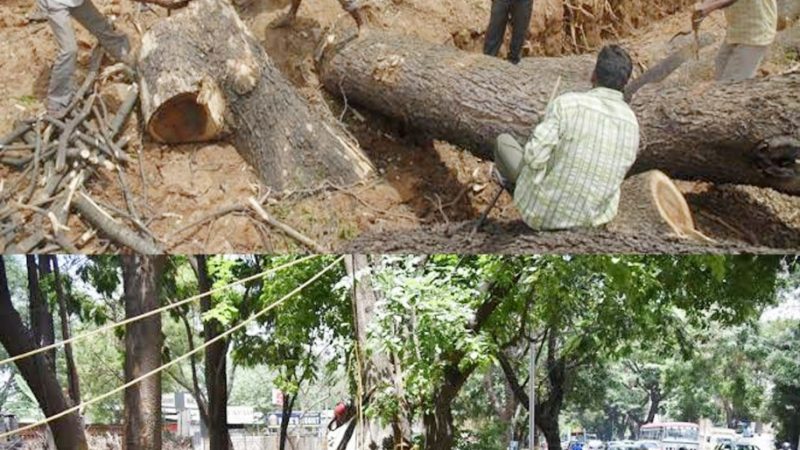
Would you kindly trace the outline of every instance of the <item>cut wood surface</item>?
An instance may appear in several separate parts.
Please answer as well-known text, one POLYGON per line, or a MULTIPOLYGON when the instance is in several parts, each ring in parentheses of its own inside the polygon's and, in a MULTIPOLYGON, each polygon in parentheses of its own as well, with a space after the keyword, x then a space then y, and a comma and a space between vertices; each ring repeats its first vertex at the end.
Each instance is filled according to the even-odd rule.
MULTIPOLYGON (((587 90, 595 56, 589 55, 554 58, 526 58, 517 67, 498 59, 408 37, 373 30, 356 38, 344 39, 331 38, 318 67, 325 86, 334 95, 347 95, 348 101, 404 122, 422 134, 456 144, 484 158, 490 157, 492 144, 498 133, 509 132, 524 140, 540 120, 557 77, 562 76, 561 91, 587 90)), ((639 92, 631 102, 640 122, 642 137, 639 157, 632 174, 658 168, 672 177, 764 186, 796 194, 800 193, 800 169, 795 165, 796 151, 770 144, 800 134, 800 74, 795 72, 732 84, 704 84, 696 88, 649 89, 639 92)))
POLYGON ((684 197, 675 184, 662 172, 655 170, 651 170, 628 178, 622 185, 619 210, 617 215, 607 226, 610 231, 625 233, 638 233, 647 231, 663 235, 671 235, 703 241, 709 240, 696 230, 692 213, 684 197))
POLYGON ((141 78, 141 102, 147 129, 154 139, 170 143, 210 140, 220 137, 226 128, 232 132, 234 145, 267 186, 275 190, 304 189, 317 186, 326 181, 348 184, 364 180, 373 173, 373 167, 359 147, 327 111, 313 109, 280 72, 260 44, 251 34, 230 3, 223 0, 194 0, 186 8, 156 24, 144 35, 138 65, 141 78))

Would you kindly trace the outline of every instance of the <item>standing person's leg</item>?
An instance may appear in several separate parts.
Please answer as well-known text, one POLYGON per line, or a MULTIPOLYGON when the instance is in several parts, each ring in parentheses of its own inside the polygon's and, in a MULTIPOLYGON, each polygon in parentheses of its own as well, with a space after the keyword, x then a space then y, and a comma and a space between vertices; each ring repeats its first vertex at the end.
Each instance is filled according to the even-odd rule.
POLYGON ((120 61, 126 57, 130 50, 130 45, 127 37, 125 34, 115 30, 109 20, 99 12, 91 0, 84 0, 82 4, 69 10, 71 15, 92 34, 97 38, 100 44, 115 60, 120 61))
POLYGON ((715 80, 720 81, 723 74, 733 51, 733 46, 726 43, 723 43, 719 50, 715 59, 715 80))
POLYGON ((523 46, 528 34, 533 10, 533 0, 515 0, 511 10, 512 35, 508 59, 515 64, 520 61, 523 46))
POLYGON ((48 90, 47 109, 48 113, 59 119, 65 108, 69 103, 74 92, 73 75, 75 71, 77 56, 77 44, 69 13, 66 8, 51 9, 47 4, 41 7, 47 6, 48 20, 53 34, 59 48, 59 52, 53 64, 50 77, 48 90))
POLYGON ((292 0, 290 8, 287 14, 281 19, 272 26, 278 28, 286 27, 290 25, 295 19, 300 6, 302 0, 292 0))
POLYGON ((520 173, 523 161, 524 149, 514 137, 509 134, 500 134, 497 138, 496 145, 494 152, 494 156, 495 164, 500 174, 513 184, 515 183, 520 173))
POLYGON ((48 20, 47 14, 45 9, 38 1, 34 0, 32 7, 25 17, 30 22, 44 22, 48 20))
POLYGON ((492 56, 496 56, 499 50, 502 45, 505 32, 509 17, 511 2, 514 0, 492 0, 491 14, 489 24, 486 32, 484 46, 484 54, 492 56))
POLYGON ((728 82, 734 82, 754 78, 760 65, 768 50, 768 46, 736 45, 733 49, 725 67, 718 78, 719 81, 728 82))

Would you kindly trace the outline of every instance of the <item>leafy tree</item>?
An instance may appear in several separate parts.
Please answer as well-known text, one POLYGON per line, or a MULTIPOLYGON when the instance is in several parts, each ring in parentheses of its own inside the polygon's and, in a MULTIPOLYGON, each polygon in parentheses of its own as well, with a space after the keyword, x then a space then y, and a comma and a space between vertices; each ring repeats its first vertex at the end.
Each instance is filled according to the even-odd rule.
MULTIPOLYGON (((349 301, 333 288, 344 275, 342 266, 328 272, 315 282, 304 289, 278 308, 273 309, 258 320, 259 333, 239 333, 235 338, 233 357, 237 363, 249 367, 263 364, 275 371, 274 383, 284 394, 281 425, 280 450, 286 449, 289 420, 303 385, 315 381, 323 368, 320 362, 327 361, 332 364, 340 364, 348 345, 344 341, 352 335, 351 321, 352 311, 349 301)), ((228 320, 232 313, 245 314, 260 311, 290 292, 333 262, 334 257, 317 257, 273 274, 257 288, 257 295, 250 295, 245 302, 237 304, 237 299, 220 303, 207 316, 228 320)), ((239 276, 254 271, 261 271, 287 263, 294 257, 262 257, 232 261, 216 261, 215 272, 235 273, 239 276)))
POLYGON ((779 426, 778 439, 796 445, 800 440, 800 320, 781 324, 781 326, 770 339, 769 345, 773 351, 768 362, 772 381, 774 385, 772 395, 769 403, 770 409, 776 418, 779 426))

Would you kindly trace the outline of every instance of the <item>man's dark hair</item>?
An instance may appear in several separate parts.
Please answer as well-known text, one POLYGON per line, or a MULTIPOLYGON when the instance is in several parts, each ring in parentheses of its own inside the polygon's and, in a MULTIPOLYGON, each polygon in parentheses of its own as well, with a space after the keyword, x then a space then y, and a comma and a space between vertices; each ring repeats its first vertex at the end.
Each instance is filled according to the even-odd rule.
POLYGON ((595 68, 595 76, 597 85, 607 88, 617 90, 623 92, 627 84, 632 72, 632 62, 630 57, 626 51, 621 47, 617 45, 607 45, 601 51, 598 56, 595 68))

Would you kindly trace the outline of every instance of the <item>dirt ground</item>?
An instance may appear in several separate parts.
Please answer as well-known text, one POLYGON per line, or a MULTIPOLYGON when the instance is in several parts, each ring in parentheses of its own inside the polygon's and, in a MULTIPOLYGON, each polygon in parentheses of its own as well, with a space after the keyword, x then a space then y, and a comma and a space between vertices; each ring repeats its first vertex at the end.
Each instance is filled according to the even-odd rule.
MULTIPOLYGON (((305 0, 292 27, 276 29, 271 26, 287 10, 289 0, 254 0, 237 3, 240 14, 281 70, 314 104, 327 105, 348 127, 378 169, 380 177, 365 185, 350 187, 309 186, 305 192, 271 193, 267 204, 271 214, 329 249, 476 251, 759 251, 800 248, 800 199, 764 189, 685 182, 680 185, 692 207, 700 230, 721 243, 716 247, 682 242, 672 238, 653 236, 617 236, 601 231, 545 237, 525 232, 506 193, 490 215, 489 232, 465 241, 470 221, 476 219, 498 188, 488 179, 490 164, 444 142, 421 142, 397 124, 324 93, 314 72, 313 51, 325 27, 344 16, 336 0, 305 0)), ((303 250, 297 242, 268 227, 245 209, 193 225, 213 212, 265 194, 254 174, 228 142, 172 146, 160 145, 143 136, 138 116, 124 131, 133 137, 128 153, 142 162, 125 167, 125 178, 142 221, 164 249, 173 253, 276 252, 303 250)), ((559 7, 561 0, 540 0, 537 4, 526 55, 552 55, 588 51, 605 42, 621 40, 637 61, 637 73, 686 40, 667 43, 676 32, 688 28, 689 14, 685 0, 626 0, 618 2, 572 1, 579 9, 559 7)), ((0 136, 12 129, 14 122, 42 112, 50 63, 57 52, 47 24, 26 24, 25 16, 32 4, 32 0, 6 0, 0 8, 0 136)), ((411 33, 429 41, 447 43, 471 51, 479 51, 491 3, 487 0, 375 0, 372 26, 411 33)), ((142 9, 130 0, 95 0, 100 9, 114 18, 118 27, 136 37, 136 23, 144 30, 167 13, 159 7, 142 9)), ((88 228, 77 215, 70 216, 68 235, 83 253, 125 251, 88 228)), ((110 210, 126 208, 116 173, 101 173, 88 183, 91 195, 110 210)), ((716 45, 702 51, 701 60, 690 64, 664 83, 704 82, 711 78, 711 64, 716 45)), ((0 165, 0 199, 13 200, 28 180, 11 168, 0 165)), ((79 66, 85 70, 94 39, 77 25, 80 46, 79 66)), ((724 22, 717 14, 705 23, 703 31, 721 38, 724 22)), ((782 70, 794 62, 774 57, 764 66, 764 74, 782 70)), ((27 215, 30 227, 38 227, 42 219, 27 215)))

